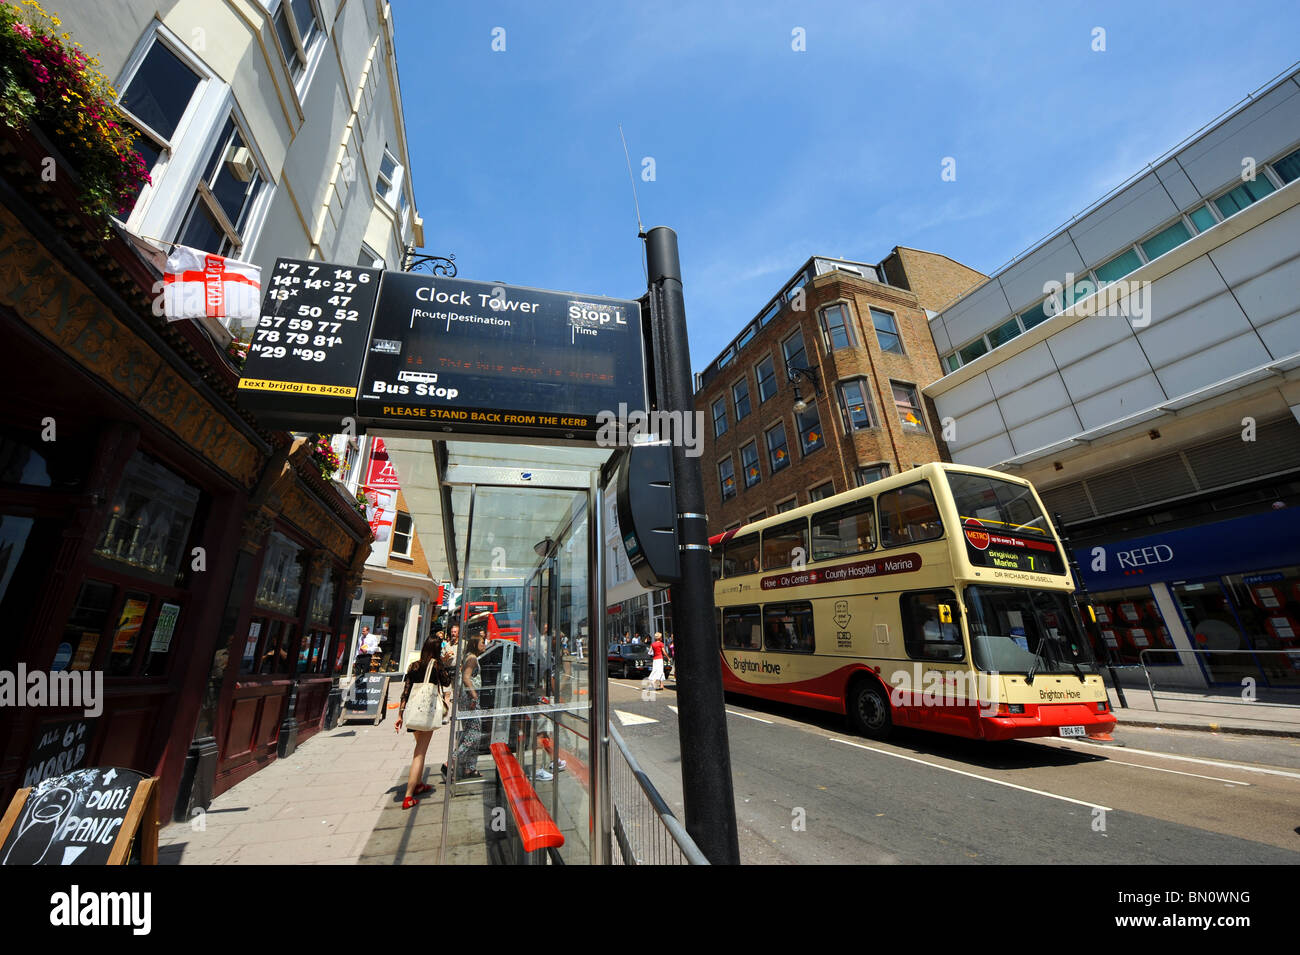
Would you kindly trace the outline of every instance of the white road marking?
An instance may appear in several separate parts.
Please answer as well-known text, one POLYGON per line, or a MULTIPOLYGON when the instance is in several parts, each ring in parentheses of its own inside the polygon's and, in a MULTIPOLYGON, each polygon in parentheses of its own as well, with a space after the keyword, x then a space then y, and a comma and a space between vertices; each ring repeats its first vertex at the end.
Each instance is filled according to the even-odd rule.
POLYGON ((976 774, 909 756, 846 740, 831 737, 829 740, 884 755, 902 759, 937 769, 1034 794, 1071 803, 1093 809, 1101 809, 1105 811, 1113 811, 1111 807, 1072 798, 976 774))
POLYGON ((675 714, 677 714, 679 709, 675 706, 669 705, 668 708, 671 711, 675 714))
POLYGON ((767 720, 746 714, 727 709, 726 712, 731 715, 739 716, 745 718, 769 725, 774 725, 772 721, 767 720))
POLYGON ((1194 773, 1144 765, 1115 759, 1111 757, 1105 757, 1105 761, 1138 768, 1216 781, 1238 786, 1253 786, 1250 783, 1194 773))
POLYGON ((623 725, 635 725, 656 723, 659 721, 653 718, 618 710, 613 711, 623 725))
POLYGON ((1300 779, 1300 773, 1251 766, 1223 761, 1184 756, 1132 748, 1126 746, 1123 751, 1130 753, 1149 755, 1174 760, 1195 763, 1203 765, 1278 776, 1296 779, 1300 779))

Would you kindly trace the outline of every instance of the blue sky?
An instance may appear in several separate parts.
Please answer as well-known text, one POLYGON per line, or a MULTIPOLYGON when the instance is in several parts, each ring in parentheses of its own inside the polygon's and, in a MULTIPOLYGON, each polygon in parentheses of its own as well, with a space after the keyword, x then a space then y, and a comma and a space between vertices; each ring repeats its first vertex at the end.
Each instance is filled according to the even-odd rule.
POLYGON ((645 290, 643 255, 618 125, 624 125, 645 226, 668 225, 679 233, 693 368, 705 366, 811 254, 878 262, 897 244, 932 250, 989 273, 1293 63, 1300 52, 1300 4, 1062 3, 1051 2, 946 3, 445 3, 393 0, 398 59, 417 202, 429 252, 456 254, 460 277, 631 298, 645 290), (956 181, 940 179, 944 157, 956 159, 956 181), (644 157, 653 158, 655 181, 642 180, 644 157), (1105 29, 1105 51, 1092 50, 1096 27, 1105 29), (806 50, 792 50, 794 29, 802 28, 806 50), (504 29, 505 51, 491 48, 497 27, 504 29))

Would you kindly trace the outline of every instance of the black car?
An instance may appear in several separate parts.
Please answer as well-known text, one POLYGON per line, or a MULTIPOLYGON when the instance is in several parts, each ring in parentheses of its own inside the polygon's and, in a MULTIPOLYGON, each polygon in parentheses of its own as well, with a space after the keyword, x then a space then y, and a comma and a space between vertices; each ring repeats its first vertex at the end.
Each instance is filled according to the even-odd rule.
POLYGON ((626 678, 634 674, 641 675, 650 673, 653 662, 650 647, 644 644, 616 644, 610 646, 607 654, 608 672, 611 677, 616 676, 626 678))

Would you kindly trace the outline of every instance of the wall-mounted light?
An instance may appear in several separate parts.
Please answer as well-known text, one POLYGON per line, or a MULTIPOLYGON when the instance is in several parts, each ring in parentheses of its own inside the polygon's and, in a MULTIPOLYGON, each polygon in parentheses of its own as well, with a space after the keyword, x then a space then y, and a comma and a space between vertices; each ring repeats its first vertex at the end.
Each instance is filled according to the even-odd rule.
POLYGON ((821 393, 820 381, 815 369, 792 366, 788 366, 788 380, 794 385, 794 395, 795 399, 793 408, 796 413, 802 413, 807 409, 808 403, 801 395, 799 385, 799 379, 803 377, 808 379, 814 387, 815 397, 819 397, 821 393))

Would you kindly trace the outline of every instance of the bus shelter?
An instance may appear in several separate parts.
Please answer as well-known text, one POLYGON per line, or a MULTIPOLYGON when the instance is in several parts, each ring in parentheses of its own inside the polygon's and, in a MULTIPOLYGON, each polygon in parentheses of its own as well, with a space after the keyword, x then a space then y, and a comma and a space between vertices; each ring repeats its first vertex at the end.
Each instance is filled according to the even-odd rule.
POLYGON ((449 568, 461 599, 450 624, 460 624, 453 700, 440 847, 485 844, 489 862, 499 865, 705 861, 610 724, 606 661, 606 563, 617 556, 608 549, 611 449, 584 447, 546 447, 478 441, 389 440, 398 473, 426 476, 407 491, 409 503, 426 519, 438 517, 449 568))

